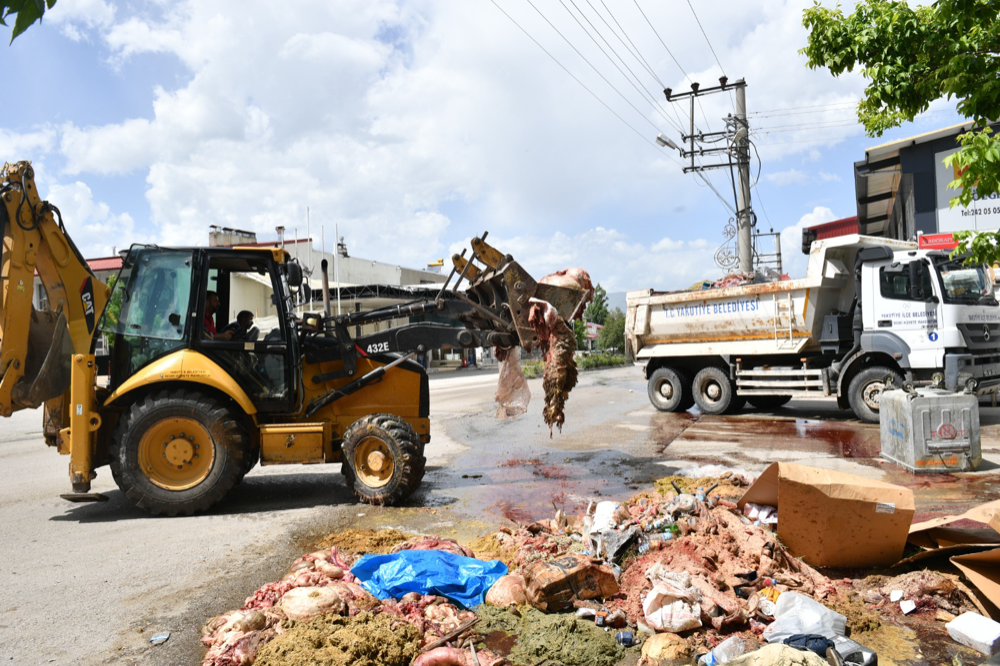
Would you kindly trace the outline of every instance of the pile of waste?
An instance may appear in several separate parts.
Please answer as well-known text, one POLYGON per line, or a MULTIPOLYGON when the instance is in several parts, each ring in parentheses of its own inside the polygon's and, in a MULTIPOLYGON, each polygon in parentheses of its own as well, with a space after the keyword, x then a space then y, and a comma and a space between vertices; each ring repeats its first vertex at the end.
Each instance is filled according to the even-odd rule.
MULTIPOLYGON (((931 658, 916 651, 915 635, 932 635, 948 643, 947 662, 978 663, 978 654, 1000 652, 1000 628, 959 575, 930 568, 830 568, 825 561, 848 557, 855 561, 883 557, 851 523, 844 502, 868 504, 886 520, 904 521, 903 543, 911 520, 903 497, 888 508, 883 501, 896 487, 826 471, 780 463, 757 478, 743 471, 704 467, 658 481, 652 488, 621 503, 601 500, 576 517, 557 511, 552 518, 504 527, 467 545, 434 536, 410 537, 394 530, 346 530, 324 539, 324 549, 298 558, 282 579, 265 585, 248 597, 243 607, 212 619, 204 626, 205 666, 397 665, 434 666, 555 666, 635 664, 646 666, 733 664, 737 666, 903 664, 931 658), (852 542, 831 544, 802 558, 796 547, 797 512, 807 505, 817 525, 828 511, 856 533, 852 542), (784 501, 770 504, 747 501, 779 495, 784 501)), ((944 539, 937 523, 931 533, 916 527, 917 540, 944 539)), ((882 527, 881 539, 894 540, 892 529, 882 527)))

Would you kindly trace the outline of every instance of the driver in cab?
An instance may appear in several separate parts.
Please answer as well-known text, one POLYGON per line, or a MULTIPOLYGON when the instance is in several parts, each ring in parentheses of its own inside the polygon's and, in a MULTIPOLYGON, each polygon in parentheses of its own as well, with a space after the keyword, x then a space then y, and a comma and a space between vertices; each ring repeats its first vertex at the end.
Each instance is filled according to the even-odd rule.
POLYGON ((217 340, 232 340, 235 333, 233 329, 226 328, 221 332, 217 332, 214 318, 220 306, 220 299, 217 293, 209 290, 206 294, 206 309, 203 326, 203 332, 208 339, 217 340))

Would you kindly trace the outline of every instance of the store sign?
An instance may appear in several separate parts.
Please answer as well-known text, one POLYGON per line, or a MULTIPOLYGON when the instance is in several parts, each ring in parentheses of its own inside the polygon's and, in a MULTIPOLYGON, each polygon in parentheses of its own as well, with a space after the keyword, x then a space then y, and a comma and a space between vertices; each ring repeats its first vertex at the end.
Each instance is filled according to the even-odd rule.
POLYGON ((934 154, 937 200, 937 228, 939 232, 951 232, 964 230, 993 231, 1000 229, 1000 195, 995 194, 983 199, 977 197, 974 189, 973 200, 968 207, 960 206, 950 208, 950 200, 959 194, 960 190, 951 189, 946 186, 959 176, 958 167, 944 165, 944 158, 958 151, 958 148, 934 154))
POLYGON ((933 250, 950 250, 957 247, 957 241, 955 241, 953 233, 942 233, 940 234, 923 234, 918 236, 918 246, 920 249, 933 250))

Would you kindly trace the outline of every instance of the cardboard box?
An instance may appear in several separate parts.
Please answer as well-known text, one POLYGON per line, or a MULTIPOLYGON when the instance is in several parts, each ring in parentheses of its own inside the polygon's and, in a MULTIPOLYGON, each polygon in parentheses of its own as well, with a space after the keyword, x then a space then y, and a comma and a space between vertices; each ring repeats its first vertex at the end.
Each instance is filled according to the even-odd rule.
POLYGON ((836 567, 890 566, 901 558, 914 512, 913 492, 904 487, 840 472, 790 463, 772 463, 738 501, 740 510, 748 502, 778 506, 777 535, 786 548, 793 554, 813 566, 836 567))

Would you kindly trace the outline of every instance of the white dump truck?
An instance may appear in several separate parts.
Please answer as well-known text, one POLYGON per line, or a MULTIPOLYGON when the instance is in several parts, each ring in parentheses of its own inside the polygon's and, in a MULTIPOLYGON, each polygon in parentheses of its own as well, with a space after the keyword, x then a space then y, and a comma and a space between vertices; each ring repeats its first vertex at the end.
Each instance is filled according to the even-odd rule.
POLYGON ((795 397, 831 396, 866 422, 878 422, 879 397, 887 382, 935 383, 951 390, 967 389, 973 381, 978 394, 994 392, 1000 387, 1000 306, 994 296, 990 271, 985 267, 970 267, 949 258, 949 252, 920 250, 915 243, 855 235, 813 242, 805 278, 716 289, 677 292, 635 291, 627 293, 626 354, 645 367, 650 401, 660 411, 681 411, 696 404, 706 414, 735 412, 747 403, 762 409, 777 408, 795 397))

